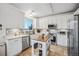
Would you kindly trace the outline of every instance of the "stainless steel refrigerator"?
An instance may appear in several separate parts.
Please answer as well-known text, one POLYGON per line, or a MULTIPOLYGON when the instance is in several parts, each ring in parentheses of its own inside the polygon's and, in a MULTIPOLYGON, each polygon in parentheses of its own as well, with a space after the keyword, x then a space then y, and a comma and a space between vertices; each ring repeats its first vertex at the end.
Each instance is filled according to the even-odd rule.
POLYGON ((78 56, 79 55, 78 51, 79 53, 78 49, 79 47, 78 46, 79 42, 78 37, 78 25, 79 15, 75 15, 73 20, 70 20, 68 23, 69 30, 68 35, 68 39, 69 37, 68 42, 68 55, 71 56, 78 56))

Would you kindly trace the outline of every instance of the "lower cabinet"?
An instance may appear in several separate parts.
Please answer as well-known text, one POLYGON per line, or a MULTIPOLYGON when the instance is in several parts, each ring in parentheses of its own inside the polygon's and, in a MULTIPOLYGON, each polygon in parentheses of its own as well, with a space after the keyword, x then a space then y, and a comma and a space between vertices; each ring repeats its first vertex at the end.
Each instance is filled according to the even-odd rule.
POLYGON ((14 39, 9 39, 7 42, 7 54, 8 56, 12 56, 16 55, 22 51, 22 38, 16 38, 14 39))
POLYGON ((32 46, 32 56, 47 56, 48 54, 49 48, 48 50, 49 46, 48 42, 45 42, 34 40, 35 39, 31 40, 32 46))

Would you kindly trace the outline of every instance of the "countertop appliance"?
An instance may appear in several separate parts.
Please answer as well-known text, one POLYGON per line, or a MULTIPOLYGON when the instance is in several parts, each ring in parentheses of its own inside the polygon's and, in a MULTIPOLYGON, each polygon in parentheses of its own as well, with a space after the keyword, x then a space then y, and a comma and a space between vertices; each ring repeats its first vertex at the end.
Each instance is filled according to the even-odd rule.
POLYGON ((0 56, 6 56, 6 44, 4 43, 0 43, 0 56))
POLYGON ((30 36, 26 36, 22 37, 22 50, 23 50, 30 47, 30 36))

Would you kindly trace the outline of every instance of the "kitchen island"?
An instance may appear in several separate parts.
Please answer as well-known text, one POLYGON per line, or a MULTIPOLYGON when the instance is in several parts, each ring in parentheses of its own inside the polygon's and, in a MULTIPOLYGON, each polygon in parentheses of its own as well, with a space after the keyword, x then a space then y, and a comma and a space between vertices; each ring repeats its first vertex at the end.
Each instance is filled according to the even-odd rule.
POLYGON ((50 40, 48 36, 44 36, 44 37, 41 35, 32 35, 31 38, 32 51, 32 56, 47 56, 48 54, 50 44, 50 40))

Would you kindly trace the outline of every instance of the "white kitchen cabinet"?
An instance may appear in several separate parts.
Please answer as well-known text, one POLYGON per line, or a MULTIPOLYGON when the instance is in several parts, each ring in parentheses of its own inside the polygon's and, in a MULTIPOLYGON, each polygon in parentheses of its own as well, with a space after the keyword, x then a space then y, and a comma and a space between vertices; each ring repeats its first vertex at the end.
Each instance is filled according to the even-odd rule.
POLYGON ((59 29, 64 28, 62 29, 67 29, 67 26, 68 20, 73 19, 73 13, 65 13, 67 14, 63 14, 52 16, 41 18, 39 18, 39 28, 48 28, 48 24, 57 24, 57 28, 59 29))
POLYGON ((48 55, 49 45, 48 41, 49 39, 45 42, 40 41, 32 39, 31 41, 32 45, 32 56, 47 56, 48 55))
POLYGON ((17 38, 13 39, 9 39, 7 42, 7 55, 10 56, 16 55, 22 51, 22 38, 17 38))
POLYGON ((47 29, 48 27, 48 19, 44 19, 40 18, 39 21, 39 23, 38 28, 47 29))
POLYGON ((59 29, 63 28, 63 29, 67 28, 66 24, 67 26, 66 21, 67 23, 66 15, 59 15, 61 16, 57 16, 57 28, 59 29))
POLYGON ((68 29, 68 22, 69 20, 73 20, 74 18, 74 17, 73 13, 66 13, 68 14, 63 14, 57 17, 57 23, 58 29, 62 29, 60 28, 64 29, 68 29))

